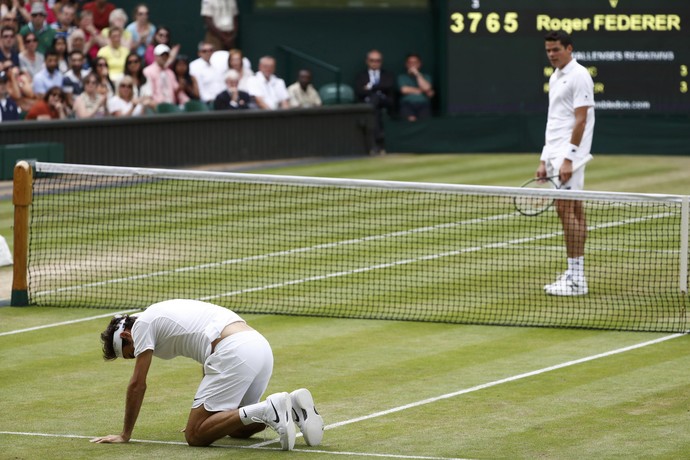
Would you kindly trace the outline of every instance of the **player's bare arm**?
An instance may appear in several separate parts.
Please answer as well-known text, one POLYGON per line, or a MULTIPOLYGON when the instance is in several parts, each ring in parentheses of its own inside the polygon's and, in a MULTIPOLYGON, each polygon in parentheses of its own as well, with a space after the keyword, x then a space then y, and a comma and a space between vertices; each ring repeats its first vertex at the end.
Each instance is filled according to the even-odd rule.
POLYGON ((127 389, 124 424, 122 433, 119 435, 111 435, 92 439, 91 442, 102 443, 119 443, 128 442, 131 438, 132 433, 141 408, 146 390, 146 379, 153 355, 153 350, 147 350, 140 354, 136 359, 135 367, 127 389))

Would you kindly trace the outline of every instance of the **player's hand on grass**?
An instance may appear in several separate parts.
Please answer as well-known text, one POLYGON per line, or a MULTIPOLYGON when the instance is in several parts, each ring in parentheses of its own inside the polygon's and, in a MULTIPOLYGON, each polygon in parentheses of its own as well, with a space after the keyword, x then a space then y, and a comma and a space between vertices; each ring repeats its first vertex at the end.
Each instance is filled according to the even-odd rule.
POLYGON ((129 441, 130 440, 126 438, 121 435, 107 435, 109 436, 98 437, 90 440, 90 442, 95 443, 125 443, 129 441))

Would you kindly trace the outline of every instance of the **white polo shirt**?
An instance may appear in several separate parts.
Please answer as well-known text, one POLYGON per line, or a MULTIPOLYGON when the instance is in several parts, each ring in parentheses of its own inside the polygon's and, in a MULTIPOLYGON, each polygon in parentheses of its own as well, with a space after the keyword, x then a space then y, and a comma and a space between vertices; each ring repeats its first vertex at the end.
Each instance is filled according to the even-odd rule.
POLYGON ((549 80, 549 102, 548 117, 545 135, 545 143, 540 160, 545 161, 552 158, 561 156, 565 157, 575 123, 575 109, 579 107, 589 107, 587 117, 585 130, 577 152, 578 157, 584 156, 590 153, 592 142, 595 119, 593 81, 588 71, 573 58, 563 69, 556 69, 549 80))
POLYGON ((223 76, 210 62, 202 58, 198 58, 190 63, 189 68, 190 75, 194 76, 197 81, 199 89, 199 96, 202 101, 207 102, 213 101, 219 93, 223 92, 226 88, 223 76))
POLYGON ((211 342, 218 338, 225 326, 238 321, 244 321, 241 317, 229 309, 216 305, 200 301, 184 299, 175 299, 157 303, 150 306, 142 313, 137 315, 137 319, 132 328, 132 335, 135 347, 134 353, 135 357, 147 350, 153 350, 153 355, 163 359, 171 359, 178 356, 183 356, 193 359, 202 364, 211 353, 211 342))
POLYGON ((214 23, 217 28, 223 31, 228 32, 234 30, 234 17, 239 14, 236 0, 202 0, 201 9, 201 16, 207 16, 212 18, 214 23))
POLYGON ((284 80, 273 75, 267 80, 262 72, 257 72, 254 76, 249 79, 248 86, 250 95, 254 97, 259 97, 272 109, 277 109, 282 101, 289 99, 289 95, 284 80))

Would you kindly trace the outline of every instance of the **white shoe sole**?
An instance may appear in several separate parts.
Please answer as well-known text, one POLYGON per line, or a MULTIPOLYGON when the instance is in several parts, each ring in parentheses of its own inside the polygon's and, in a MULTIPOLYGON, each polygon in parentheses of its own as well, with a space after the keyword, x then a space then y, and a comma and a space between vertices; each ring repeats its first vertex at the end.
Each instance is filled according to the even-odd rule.
POLYGON ((323 419, 316 410, 312 396, 308 389, 299 389, 294 391, 290 394, 292 402, 292 406, 294 419, 303 435, 306 443, 310 446, 318 446, 322 442, 324 425, 323 419))
POLYGON ((581 287, 577 289, 565 289, 558 287, 552 288, 549 286, 545 287, 545 291, 548 295, 559 296, 578 296, 585 295, 589 292, 587 287, 581 287))
POLYGON ((558 290, 555 291, 547 291, 545 292, 549 295, 556 296, 581 296, 586 295, 589 293, 586 291, 574 291, 566 292, 558 290))

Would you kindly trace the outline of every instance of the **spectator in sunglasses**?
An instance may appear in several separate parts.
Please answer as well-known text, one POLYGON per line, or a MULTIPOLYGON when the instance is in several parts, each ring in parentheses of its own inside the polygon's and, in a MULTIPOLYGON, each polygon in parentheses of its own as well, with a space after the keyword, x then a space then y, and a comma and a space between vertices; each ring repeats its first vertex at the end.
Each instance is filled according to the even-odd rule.
POLYGON ((37 50, 38 46, 38 42, 36 34, 32 32, 28 32, 24 38, 24 50, 19 54, 20 68, 28 73, 33 78, 37 73, 41 71, 44 65, 44 55, 37 50))
POLYGON ((20 34, 23 39, 26 39, 29 33, 33 33, 38 40, 37 51, 43 54, 51 47, 56 34, 56 30, 50 27, 47 21, 47 11, 45 5, 42 1, 34 1, 31 5, 31 21, 20 29, 20 34))
POLYGON ((0 71, 5 71, 14 66, 19 66, 19 54, 16 48, 16 44, 15 33, 11 27, 3 25, 0 29, 0 71))
POLYGON ((89 74, 84 80, 84 91, 75 99, 74 106, 74 110, 76 118, 98 118, 107 115, 106 105, 108 96, 107 92, 99 82, 97 78, 94 74, 89 74))
POLYGON ((150 97, 138 98, 134 98, 134 83, 132 77, 124 76, 118 85, 118 94, 108 100, 107 107, 110 114, 117 117, 122 116, 136 116, 143 115, 148 108, 151 112, 155 111, 155 105, 150 97))
POLYGON ((60 87, 53 87, 47 92, 42 100, 38 100, 27 114, 26 119, 29 120, 66 119, 68 114, 65 100, 65 96, 60 87))

